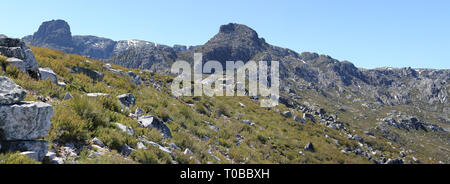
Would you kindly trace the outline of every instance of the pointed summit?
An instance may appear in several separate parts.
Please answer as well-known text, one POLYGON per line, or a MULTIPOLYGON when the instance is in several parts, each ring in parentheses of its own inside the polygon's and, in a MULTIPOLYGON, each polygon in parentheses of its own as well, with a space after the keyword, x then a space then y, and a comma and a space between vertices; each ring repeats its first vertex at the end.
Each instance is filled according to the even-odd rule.
POLYGON ((228 34, 235 34, 242 35, 255 38, 258 38, 258 35, 256 31, 247 26, 242 24, 230 23, 229 24, 223 25, 220 28, 219 33, 228 34))
POLYGON ((264 39, 258 37, 257 32, 246 25, 233 23, 229 23, 220 27, 219 32, 204 45, 203 48, 204 57, 205 61, 212 60, 216 60, 221 62, 230 61, 234 61, 241 60, 245 62, 253 58, 254 55, 263 49, 265 43, 264 39))
POLYGON ((32 40, 26 40, 29 41, 32 45, 39 46, 43 46, 47 45, 50 47, 56 48, 63 47, 69 47, 73 45, 72 36, 69 25, 66 21, 62 20, 50 20, 52 21, 47 21, 42 23, 37 32, 34 33, 31 39, 32 40))

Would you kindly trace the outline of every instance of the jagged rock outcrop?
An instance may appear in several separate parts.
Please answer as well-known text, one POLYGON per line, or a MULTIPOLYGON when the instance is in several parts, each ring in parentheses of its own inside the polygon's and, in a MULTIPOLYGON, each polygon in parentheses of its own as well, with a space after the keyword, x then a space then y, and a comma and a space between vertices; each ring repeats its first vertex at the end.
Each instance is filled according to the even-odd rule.
POLYGON ((98 37, 94 36, 73 36, 72 38, 74 49, 73 48, 73 53, 74 53, 88 57, 100 59, 108 59, 112 57, 113 55, 113 51, 117 42, 107 38, 98 37))
POLYGON ((107 59, 111 57, 115 46, 116 42, 110 39, 93 36, 72 36, 69 24, 63 20, 50 20, 42 23, 37 32, 32 35, 24 37, 23 40, 30 44, 34 46, 44 47, 64 51, 62 52, 72 53, 94 58, 103 59, 107 59))
POLYGON ((32 77, 36 78, 40 75, 39 74, 37 63, 33 53, 29 47, 23 41, 19 39, 9 38, 5 36, 0 36, 0 55, 6 56, 8 58, 7 62, 11 63, 10 64, 15 66, 19 69, 31 75, 32 77))
POLYGON ((167 60, 176 61, 177 55, 174 49, 168 46, 145 41, 137 40, 125 40, 123 41, 118 41, 113 51, 113 58, 106 60, 107 62, 131 68, 146 69, 154 72, 163 73, 168 73, 170 66, 167 60))
POLYGON ((240 24, 231 23, 226 25, 222 25, 220 28, 219 33, 209 40, 206 44, 202 46, 202 52, 204 57, 204 61, 215 60, 220 62, 231 61, 242 61, 246 62, 250 60, 259 52, 263 51, 264 47, 266 44, 264 39, 258 37, 258 34, 252 29, 244 25, 240 24))
POLYGON ((400 119, 391 117, 389 117, 381 119, 385 124, 399 129, 408 130, 419 130, 435 132, 446 132, 448 131, 438 125, 426 122, 424 122, 419 119, 415 117, 404 118, 400 119))
POLYGON ((51 21, 47 21, 42 23, 37 32, 34 33, 32 37, 27 37, 25 40, 30 42, 31 45, 46 47, 65 51, 69 51, 73 45, 72 36, 70 29, 70 27, 66 21, 62 20, 53 20, 51 21))

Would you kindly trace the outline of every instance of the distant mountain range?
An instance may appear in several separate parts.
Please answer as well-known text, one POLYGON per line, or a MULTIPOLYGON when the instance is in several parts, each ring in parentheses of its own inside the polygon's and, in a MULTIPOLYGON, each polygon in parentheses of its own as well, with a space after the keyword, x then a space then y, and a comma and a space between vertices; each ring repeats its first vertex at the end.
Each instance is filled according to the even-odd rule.
POLYGON ((320 55, 316 53, 304 52, 300 54, 292 50, 267 44, 264 38, 260 38, 256 31, 245 25, 232 23, 221 26, 218 33, 205 44, 197 46, 190 46, 176 45, 172 47, 142 40, 128 40, 116 41, 106 38, 94 36, 72 36, 69 24, 63 20, 53 20, 42 23, 37 32, 32 35, 24 37, 23 40, 31 45, 49 48, 102 60, 107 62, 124 66, 130 68, 144 69, 163 74, 169 74, 170 64, 179 59, 192 62, 194 52, 202 52, 204 61, 213 60, 224 62, 228 60, 235 61, 261 60, 270 61, 275 60, 280 61, 280 76, 282 80, 282 88, 290 89, 297 88, 313 88, 317 91, 329 91, 329 89, 337 89, 337 96, 346 91, 350 91, 359 95, 366 96, 382 104, 395 105, 415 104, 419 101, 428 104, 445 104, 439 108, 433 106, 427 108, 450 115, 450 108, 448 101, 450 74, 450 70, 419 69, 405 68, 398 69, 392 68, 364 69, 355 67, 352 63, 345 61, 341 62, 326 55, 320 55))
MULTIPOLYGON (((400 154, 417 152, 430 159, 435 158, 445 163, 450 163, 450 105, 449 101, 450 87, 450 70, 402 68, 383 68, 371 69, 357 68, 349 61, 339 61, 329 56, 308 52, 298 53, 292 50, 271 45, 258 35, 256 31, 245 25, 232 23, 220 26, 218 33, 205 44, 197 46, 185 46, 181 45, 169 46, 141 40, 125 40, 119 41, 93 36, 72 36, 68 23, 62 20, 54 20, 43 23, 34 35, 24 37, 23 40, 33 46, 44 47, 70 53, 81 55, 130 68, 136 68, 162 74, 169 74, 171 64, 177 60, 192 62, 194 53, 199 52, 203 54, 203 61, 216 60, 220 62, 233 61, 263 60, 280 62, 281 94, 279 102, 290 109, 286 112, 280 112, 283 116, 291 118, 290 112, 304 112, 303 118, 292 117, 295 121, 302 122, 306 118, 317 124, 321 124, 336 130, 341 130, 338 136, 357 141, 362 144, 354 145, 343 143, 343 154, 354 153, 368 158, 376 149, 400 154), (382 147, 375 140, 385 141, 389 145, 400 145, 400 147, 382 147), (364 133, 364 140, 354 132, 364 133), (320 117, 316 123, 314 116, 320 117)), ((328 130, 307 132, 310 137, 329 137, 328 130)), ((284 123, 265 118, 264 122, 271 126, 284 123)), ((246 114, 237 114, 234 118, 239 119, 246 114)), ((264 113, 265 109, 258 109, 258 113, 264 113)), ((388 158, 393 155, 376 155, 388 158)), ((281 129, 275 138, 282 134, 281 129)))

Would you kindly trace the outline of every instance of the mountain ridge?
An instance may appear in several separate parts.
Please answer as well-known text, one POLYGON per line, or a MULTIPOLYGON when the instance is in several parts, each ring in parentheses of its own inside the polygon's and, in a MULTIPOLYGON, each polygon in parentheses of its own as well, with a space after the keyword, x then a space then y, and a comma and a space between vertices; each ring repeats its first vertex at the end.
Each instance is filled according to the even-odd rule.
MULTIPOLYGON (((107 47, 106 41, 95 37, 79 37, 79 45, 86 46, 81 49, 69 49, 68 52, 83 51, 86 55, 97 54, 106 56, 115 51, 109 59, 87 61, 84 57, 64 53, 37 47, 32 47, 41 66, 52 67, 67 83, 71 92, 81 94, 98 92, 115 95, 119 93, 134 93, 138 99, 148 101, 151 95, 153 102, 149 103, 138 100, 138 106, 167 122, 171 130, 189 129, 198 135, 199 139, 203 139, 205 129, 199 128, 199 119, 186 124, 191 114, 199 113, 203 117, 225 122, 231 120, 236 123, 224 123, 233 133, 224 139, 237 141, 236 146, 241 144, 242 134, 235 134, 240 130, 232 128, 241 122, 260 133, 256 135, 250 133, 242 137, 252 137, 263 146, 275 146, 264 151, 262 158, 275 148, 284 157, 287 149, 295 155, 302 154, 296 148, 303 150, 303 146, 313 138, 314 146, 320 153, 316 158, 323 161, 323 147, 315 141, 325 141, 337 146, 333 151, 340 156, 360 157, 376 163, 390 163, 385 159, 398 157, 402 160, 410 160, 408 155, 413 156, 416 151, 423 163, 428 158, 438 159, 431 162, 443 161, 449 163, 450 121, 450 104, 448 98, 450 91, 450 70, 400 68, 386 68, 368 69, 358 68, 352 62, 338 60, 326 55, 308 52, 301 53, 268 44, 252 29, 244 25, 231 23, 220 27, 216 35, 203 45, 191 47, 177 45, 173 47, 140 40, 112 41, 113 47, 107 47), (185 60, 192 63, 193 52, 203 53, 204 59, 214 59, 222 62, 229 59, 280 61, 280 106, 269 109, 264 109, 254 106, 259 98, 233 98, 229 97, 217 98, 172 97, 168 87, 171 83, 170 76, 159 74, 168 74, 171 63, 176 60, 185 60), (88 83, 85 75, 72 74, 74 64, 105 73, 105 81, 88 83), (125 74, 126 70, 141 74, 144 85, 133 86, 125 74), (180 100, 180 106, 195 110, 189 113, 179 107, 169 105, 180 100), (270 140, 280 140, 280 136, 285 136, 289 143, 275 144, 270 140), (217 103, 230 101, 231 109, 217 103), (160 102, 161 95, 172 102, 160 102), (213 107, 208 101, 213 101, 218 104, 213 107), (339 138, 340 143, 328 138, 339 138), (254 113, 254 117, 248 117, 249 113, 254 113), (172 124, 169 117, 175 118, 172 124), (143 91, 135 91, 136 87, 143 91)), ((53 99, 58 100, 66 92, 61 90, 53 99)), ((48 43, 40 43, 45 47, 55 46, 54 41, 48 43)), ((214 123, 203 123, 215 132, 214 123)), ((255 143, 251 139, 247 147, 252 149, 255 143)), ((26 86, 29 80, 17 80, 26 86)), ((27 89, 42 91, 30 85, 27 89)), ((273 163, 284 163, 274 158, 273 163)), ((67 31, 56 31, 56 33, 67 33, 67 31)), ((112 145, 117 151, 121 147, 112 145)), ((231 152, 223 151, 225 156, 231 152)), ((114 113, 120 109, 113 108, 114 113)), ((63 105, 58 108, 68 108, 63 105)), ((61 47, 60 51, 68 47, 61 47)), ((225 142, 225 147, 230 144, 225 142)), ((60 44, 66 46, 70 44, 60 44)))
MULTIPOLYGON (((438 102, 447 105, 449 90, 447 86, 450 82, 450 70, 444 69, 440 70, 434 69, 413 69, 409 67, 399 68, 385 68, 369 69, 359 68, 349 61, 340 61, 327 55, 308 52, 298 53, 292 50, 268 44, 264 38, 260 38, 257 32, 244 24, 231 23, 220 26, 219 32, 210 39, 203 45, 191 47, 179 45, 172 47, 147 41, 137 40, 128 40, 114 41, 110 39, 93 36, 73 36, 71 43, 61 43, 60 40, 67 40, 67 36, 70 32, 70 26, 64 20, 54 20, 43 23, 37 32, 33 36, 29 36, 24 40, 32 45, 46 47, 67 52, 100 59, 106 62, 132 68, 144 69, 162 74, 170 74, 170 64, 180 59, 193 62, 193 52, 199 52, 203 54, 203 61, 212 60, 217 60, 223 63, 228 60, 236 61, 241 60, 245 62, 251 60, 280 61, 281 88, 293 88, 297 85, 314 87, 318 91, 325 91, 330 89, 337 88, 337 92, 351 91, 363 96, 367 96, 382 104, 395 105, 409 104, 413 101, 422 101, 430 103, 438 102), (427 95, 417 94, 417 99, 412 100, 413 89, 422 86, 426 86, 433 89, 423 91, 427 95), (77 46, 67 50, 65 46, 70 45, 74 40, 77 46), (49 32, 48 38, 41 38, 43 33, 49 32), (296 84, 289 83, 290 78, 296 80, 296 84), (40 40, 51 40, 44 43, 39 43, 40 40), (60 49, 52 43, 60 43, 60 49), (61 35, 62 39, 57 39, 57 35, 61 35), (409 88, 401 87, 410 84, 409 88)), ((441 111, 446 112, 446 107, 441 111)))

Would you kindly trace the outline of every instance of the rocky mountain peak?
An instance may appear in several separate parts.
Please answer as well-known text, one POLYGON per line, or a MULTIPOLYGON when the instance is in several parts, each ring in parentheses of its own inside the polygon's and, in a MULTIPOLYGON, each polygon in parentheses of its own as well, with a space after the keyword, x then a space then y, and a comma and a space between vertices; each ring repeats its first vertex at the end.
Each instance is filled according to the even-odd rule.
POLYGON ((37 32, 34 33, 31 41, 32 45, 39 45, 46 44, 58 46, 64 46, 68 47, 73 45, 72 39, 72 35, 71 33, 69 24, 66 21, 62 20, 50 20, 52 21, 47 21, 42 23, 37 32))
POLYGON ((238 60, 247 61, 253 58, 256 54, 262 50, 265 43, 264 38, 259 38, 257 32, 249 27, 245 25, 233 23, 229 23, 220 27, 219 32, 204 45, 203 46, 204 60, 217 60, 223 62, 228 60, 231 61, 236 61, 238 60))
POLYGON ((246 40, 254 42, 255 45, 259 45, 262 43, 258 43, 264 40, 260 39, 257 32, 251 28, 245 25, 241 24, 233 23, 228 23, 230 24, 222 25, 220 26, 219 33, 217 34, 210 40, 207 42, 224 41, 229 41, 233 40, 235 41, 242 40, 246 40))
POLYGON ((233 23, 228 23, 230 24, 222 25, 220 27, 219 33, 226 34, 233 34, 246 35, 257 38, 258 36, 257 32, 246 25, 233 23))

